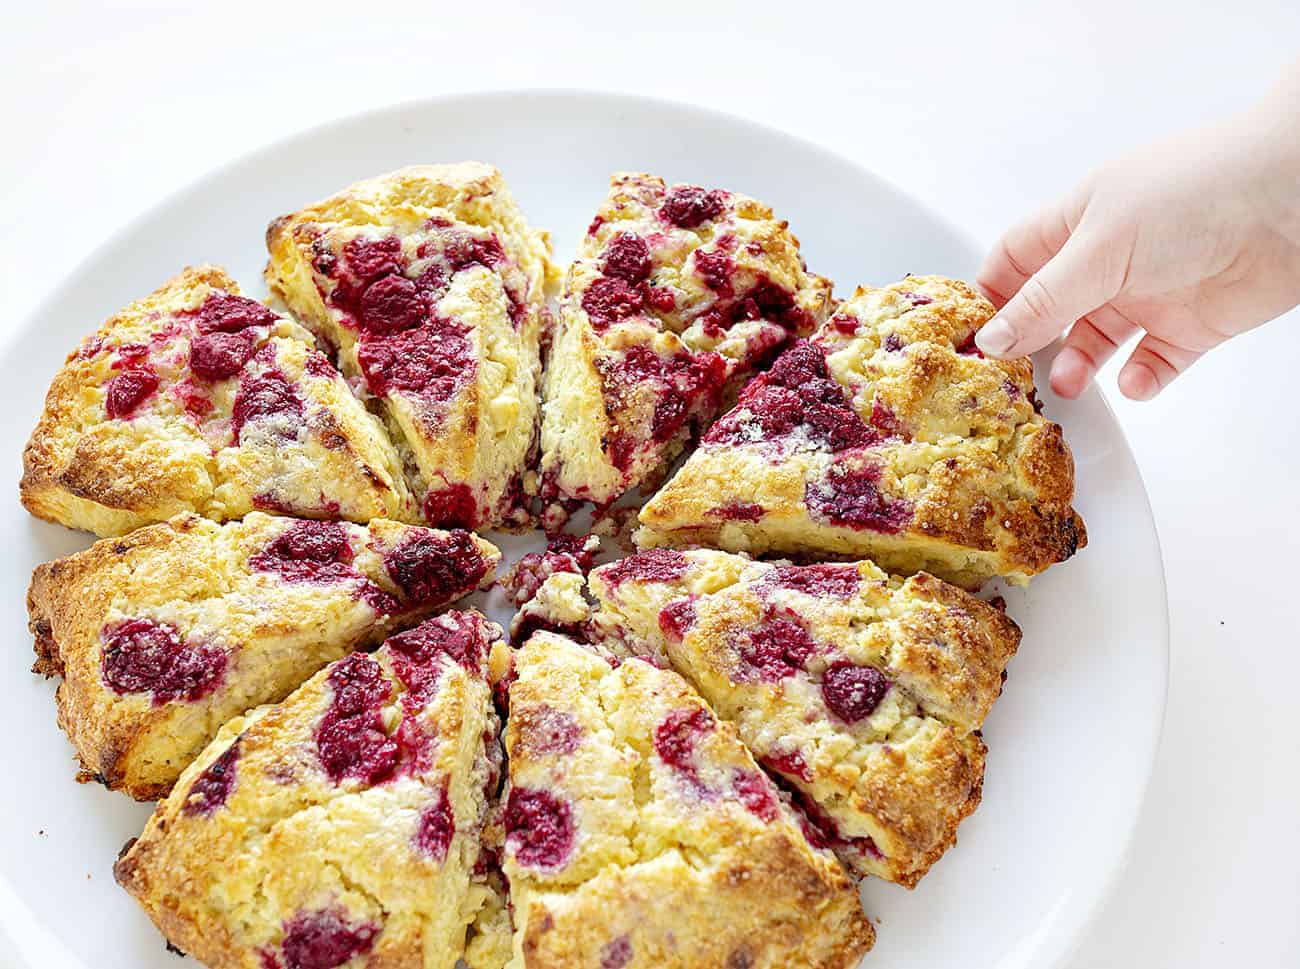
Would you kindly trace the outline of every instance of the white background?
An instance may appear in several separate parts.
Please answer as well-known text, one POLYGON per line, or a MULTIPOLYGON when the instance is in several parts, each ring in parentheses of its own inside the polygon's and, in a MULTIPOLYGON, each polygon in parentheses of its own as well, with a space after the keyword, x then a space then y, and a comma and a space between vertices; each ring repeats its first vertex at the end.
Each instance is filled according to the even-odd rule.
MULTIPOLYGON (((28 4, 5 12, 0 44, 0 327, 13 327, 66 272, 124 221, 207 170, 291 131, 374 106, 446 93, 543 85, 595 87, 683 99, 747 115, 824 143, 893 181, 986 244, 1012 220, 1068 186, 1096 163, 1140 141, 1248 104, 1300 50, 1300 8, 1293 0, 1171 3, 1108 0, 875 4, 658 2, 543 5, 483 0, 285 4, 265 0, 204 8, 162 4, 28 4)), ((1172 629, 1172 669, 1165 735, 1128 871, 1077 956, 1076 967, 1300 966, 1300 738, 1296 726, 1300 647, 1292 567, 1300 550, 1300 430, 1295 387, 1300 358, 1300 314, 1293 314, 1210 355, 1155 402, 1134 406, 1106 386, 1144 471, 1164 548, 1172 629)), ((1096 717, 1106 717, 1107 696, 1096 697, 1096 717)))

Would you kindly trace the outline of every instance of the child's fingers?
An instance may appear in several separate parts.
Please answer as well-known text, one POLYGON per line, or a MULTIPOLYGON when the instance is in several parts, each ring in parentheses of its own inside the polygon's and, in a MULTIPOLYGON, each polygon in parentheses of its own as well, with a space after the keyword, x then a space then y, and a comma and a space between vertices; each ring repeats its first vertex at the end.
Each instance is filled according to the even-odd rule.
POLYGON ((1065 344, 1052 363, 1050 374, 1051 387, 1058 395, 1070 399, 1077 398, 1094 378, 1097 372, 1132 335, 1138 331, 1139 327, 1108 304, 1100 308, 1077 322, 1066 337, 1065 344))
POLYGON ((998 358, 1025 356, 1045 346, 1074 322, 1095 310, 1116 295, 1119 284, 1110 268, 1111 258, 1106 246, 1081 233, 1076 233, 1069 238, 1059 252, 1021 286, 1019 290, 976 335, 976 344, 985 354, 998 358))
POLYGON ((1022 285, 1057 253, 1069 238, 1069 229, 1058 207, 1051 207, 1020 223, 1006 232, 986 258, 976 277, 976 282, 999 308, 1018 292, 1022 285))
POLYGON ((1150 400, 1203 355, 1203 351, 1188 350, 1175 346, 1148 334, 1140 342, 1124 365, 1118 377, 1119 387, 1124 396, 1137 401, 1150 400))

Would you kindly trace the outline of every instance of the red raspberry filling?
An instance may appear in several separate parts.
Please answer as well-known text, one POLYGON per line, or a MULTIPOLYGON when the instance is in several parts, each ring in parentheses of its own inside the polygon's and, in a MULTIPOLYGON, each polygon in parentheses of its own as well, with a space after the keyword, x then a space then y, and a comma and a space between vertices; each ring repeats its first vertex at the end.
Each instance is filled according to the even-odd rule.
POLYGON ((426 521, 432 526, 442 528, 472 528, 478 524, 478 507, 472 489, 462 481, 439 488, 431 488, 426 494, 423 504, 423 514, 426 521))
POLYGON ((219 332, 230 334, 242 331, 254 326, 272 326, 279 320, 278 315, 263 304, 250 298, 213 290, 197 309, 187 312, 195 318, 196 328, 201 335, 219 332))
POLYGON ((409 695, 402 695, 403 708, 405 712, 392 736, 398 747, 397 762, 392 775, 413 775, 425 773, 430 770, 433 764, 436 737, 431 735, 419 715, 422 708, 417 704, 409 702, 409 695))
POLYGON ((898 333, 888 333, 885 338, 882 345, 887 352, 897 352, 903 349, 904 344, 902 339, 898 333))
POLYGON ((599 572, 607 587, 613 590, 625 581, 632 580, 643 582, 671 582, 683 577, 690 563, 680 551, 669 549, 650 549, 624 558, 602 568, 599 572))
POLYGON ((783 775, 807 782, 812 782, 812 773, 806 761, 801 752, 796 750, 780 754, 772 754, 762 758, 762 763, 771 770, 783 775))
POLYGON ((808 483, 805 490, 805 501, 813 518, 838 526, 872 530, 890 534, 899 532, 911 519, 912 511, 910 504, 904 500, 889 498, 879 491, 880 469, 874 466, 852 467, 841 465, 833 465, 823 480, 808 483))
POLYGON ((238 739, 195 779, 188 793, 181 812, 186 816, 209 816, 226 803, 236 781, 236 765, 240 750, 240 743, 238 739))
POLYGON ((432 686, 436 681, 443 658, 450 659, 472 674, 482 674, 488 651, 497 637, 485 621, 473 613, 453 612, 426 621, 411 629, 391 637, 385 642, 391 655, 394 673, 407 689, 409 701, 423 705, 432 694, 432 686))
POLYGON ((734 778, 732 786, 736 796, 748 810, 761 820, 769 823, 776 819, 779 811, 777 793, 770 779, 765 775, 756 771, 739 771, 734 778))
POLYGON ((666 196, 659 210, 660 217, 678 227, 690 229, 696 228, 704 222, 718 217, 724 211, 727 194, 720 190, 707 191, 699 186, 680 186, 671 190, 666 196))
MULTIPOLYGON (((717 276, 720 285, 716 288, 722 299, 698 318, 706 335, 719 339, 734 326, 740 322, 763 320, 777 325, 786 331, 796 332, 811 327, 813 322, 809 313, 798 307, 793 294, 765 277, 761 277, 752 288, 737 298, 732 299, 731 285, 723 281, 720 268, 710 263, 706 255, 705 268, 717 276)), ((772 347, 780 348, 788 341, 788 332, 779 335, 763 334, 750 337, 750 356, 756 362, 766 362, 765 355, 772 347)), ((701 255, 697 253, 697 269, 700 264, 701 255)))
POLYGON ((837 850, 849 849, 880 860, 883 856, 870 836, 850 837, 843 835, 834 819, 829 816, 810 798, 800 792, 796 792, 794 796, 802 815, 801 819, 803 832, 813 846, 817 848, 829 848, 837 850))
POLYGON ((778 567, 761 581, 765 592, 771 588, 790 589, 810 595, 848 599, 857 594, 860 584, 860 578, 856 565, 818 564, 805 566, 788 566, 778 567))
MULTIPOLYGON (((269 366, 255 377, 245 372, 241 377, 233 405, 231 425, 235 444, 239 444, 244 427, 249 423, 272 419, 287 420, 293 428, 301 425, 304 415, 304 404, 291 381, 276 366, 269 366)), ((268 346, 263 349, 270 354, 259 352, 255 359, 270 364, 274 362, 274 350, 268 346)))
POLYGON ((984 354, 978 347, 975 342, 975 337, 976 331, 973 331, 954 347, 958 355, 974 356, 984 360, 984 354))
POLYGON ((841 662, 831 665, 824 673, 821 687, 823 697, 828 707, 836 716, 850 724, 858 722, 872 715, 888 692, 892 684, 880 671, 870 667, 857 666, 851 663, 841 662))
POLYGON ((304 371, 311 376, 326 379, 332 379, 338 376, 338 372, 327 356, 320 351, 310 347, 306 352, 304 367, 304 371))
POLYGON ((357 236, 346 243, 342 249, 348 270, 359 279, 369 281, 381 276, 401 272, 405 264, 400 238, 389 236, 376 239, 363 236, 357 236))
MULTIPOLYGON (((607 406, 613 412, 642 407, 649 396, 655 402, 649 417, 649 439, 655 443, 663 443, 673 438, 691 416, 701 417, 716 410, 726 376, 726 362, 713 352, 694 354, 683 351, 668 357, 661 356, 648 346, 637 344, 617 355, 598 359, 597 367, 602 375, 607 406)), ((606 443, 611 462, 622 470, 627 470, 643 437, 626 429, 606 443)))
POLYGON ((255 341, 252 335, 245 332, 233 333, 216 332, 196 335, 191 342, 189 363, 191 372, 201 379, 213 382, 230 378, 240 371, 252 356, 255 348, 255 341))
POLYGON ((174 385, 172 392, 189 416, 197 422, 201 421, 214 410, 214 404, 201 389, 196 386, 190 378, 184 378, 174 385))
MULTIPOLYGON (((353 924, 344 909, 337 907, 314 912, 300 912, 284 924, 284 936, 281 945, 285 969, 334 969, 371 950, 382 928, 370 923, 353 924)), ((263 952, 264 966, 279 968, 279 964, 273 954, 263 952)))
POLYGON ((664 287, 656 287, 646 284, 644 288, 646 302, 654 309, 662 313, 672 312, 676 306, 676 298, 671 289, 664 287))
POLYGON ((924 295, 912 292, 902 292, 901 295, 906 298, 912 303, 914 307, 928 305, 934 302, 932 298, 924 295))
POLYGON ((694 762, 696 744, 704 736, 713 732, 715 725, 714 719, 705 708, 691 708, 674 709, 654 730, 654 747, 660 758, 671 767, 692 778, 697 778, 697 768, 694 762))
POLYGON ((421 811, 412 841, 415 849, 438 864, 442 864, 445 860, 456 830, 454 812, 449 800, 447 784, 445 781, 436 800, 421 811))
POLYGON ((560 533, 550 540, 544 553, 528 553, 521 557, 501 583, 514 605, 521 606, 535 597, 538 591, 549 576, 563 572, 584 575, 592 569, 594 556, 599 549, 599 540, 592 536, 577 536, 560 533))
POLYGON ((216 646, 183 641, 174 626, 143 618, 120 621, 105 627, 100 636, 104 644, 101 661, 101 672, 106 683, 118 694, 150 692, 155 706, 178 699, 193 702, 214 691, 223 679, 228 660, 226 651, 216 646))
POLYGON ((697 618, 696 606, 693 598, 678 599, 663 607, 658 614, 658 624, 662 632, 667 636, 680 641, 694 624, 697 618))
POLYGON ((384 556, 384 564, 389 574, 411 603, 428 603, 450 600, 473 590, 487 573, 488 564, 468 532, 457 530, 441 534, 422 529, 404 539, 384 556))
POLYGON ((703 444, 740 444, 783 439, 801 430, 814 444, 836 452, 852 448, 872 446, 879 442, 876 433, 863 422, 851 405, 840 385, 830 377, 823 349, 805 340, 799 340, 779 358, 768 373, 759 376, 746 387, 733 411, 715 424, 704 438, 703 444))
POLYGON ((633 948, 627 936, 621 935, 602 946, 601 955, 600 969, 624 969, 633 959, 633 948))
POLYGON ((644 305, 644 297, 641 289, 622 278, 603 276, 594 281, 583 294, 581 304, 591 319, 593 327, 599 332, 640 313, 644 305))
POLYGON ((749 502, 734 502, 729 504, 712 508, 706 512, 707 516, 728 520, 753 522, 761 519, 766 511, 761 505, 749 502))
POLYGON ((877 396, 873 401, 870 423, 886 437, 906 440, 910 440, 910 437, 892 409, 877 396))
POLYGON ((462 230, 452 230, 444 234, 444 243, 443 256, 453 273, 457 272, 474 265, 480 265, 489 269, 495 269, 505 261, 505 252, 494 234, 484 240, 462 230))
POLYGON ((750 632, 747 639, 739 648, 740 657, 757 675, 761 680, 778 681, 803 669, 810 657, 818 651, 818 646, 801 624, 794 619, 780 616, 768 616, 762 625, 750 632))
POLYGON ((431 405, 443 405, 470 383, 476 371, 476 363, 472 347, 463 328, 453 321, 431 318, 419 327, 383 335, 362 334, 358 349, 358 360, 371 391, 379 396, 397 393, 416 395, 431 405))
POLYGON ((86 360, 90 359, 104 351, 105 346, 103 337, 97 335, 92 337, 86 338, 75 354, 75 359, 80 360, 86 360))
POLYGON ((615 236, 607 245, 604 252, 603 271, 606 276, 618 278, 635 285, 645 281, 650 276, 652 265, 649 247, 644 239, 632 232, 624 232, 615 236))
POLYGON ((714 291, 722 298, 730 298, 734 293, 732 282, 735 266, 732 256, 721 245, 715 250, 695 250, 695 269, 707 286, 714 291))
POLYGON ((794 295, 788 290, 767 278, 761 278, 735 306, 744 311, 745 318, 755 318, 760 317, 778 322, 792 330, 797 330, 810 325, 812 321, 806 310, 798 308, 794 295))
POLYGON ((329 583, 358 577, 358 573, 352 568, 353 554, 346 528, 339 522, 300 520, 292 523, 264 550, 250 557, 250 564, 254 570, 274 573, 289 582, 329 583))
POLYGON ((586 642, 588 633, 585 622, 569 623, 556 621, 547 609, 535 602, 529 600, 516 612, 509 625, 510 641, 518 647, 526 643, 535 632, 544 631, 568 637, 578 642, 586 642))
POLYGON ((370 785, 380 783, 391 777, 399 761, 399 745, 385 732, 382 709, 391 700, 392 687, 376 660, 364 653, 353 653, 334 665, 327 678, 333 692, 331 702, 317 729, 316 742, 318 758, 329 777, 337 784, 347 777, 357 778, 370 785))
POLYGON ((855 334, 859 325, 859 321, 854 317, 847 313, 837 313, 828 320, 829 326, 837 332, 843 335, 850 336, 855 334))
POLYGON ((573 715, 545 704, 535 706, 526 707, 515 714, 516 742, 530 757, 570 754, 578 748, 584 730, 573 715))
POLYGON ((415 283, 401 275, 389 275, 376 280, 365 289, 359 301, 359 314, 362 325, 369 331, 380 333, 389 333, 413 328, 419 324, 426 311, 415 283))
POLYGON ((107 382, 105 407, 108 417, 115 419, 125 419, 131 416, 138 407, 157 390, 160 381, 156 372, 148 364, 138 363, 127 367, 107 382))
POLYGON ((504 816, 507 849, 521 865, 535 868, 554 869, 564 864, 572 853, 574 842, 574 827, 570 805, 545 790, 515 787, 510 791, 504 816))

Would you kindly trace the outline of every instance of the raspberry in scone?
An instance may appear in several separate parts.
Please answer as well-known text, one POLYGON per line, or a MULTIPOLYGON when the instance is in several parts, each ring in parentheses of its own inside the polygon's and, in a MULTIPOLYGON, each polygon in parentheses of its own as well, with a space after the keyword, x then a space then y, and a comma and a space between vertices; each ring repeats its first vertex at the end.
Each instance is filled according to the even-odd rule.
POLYGON ((795 334, 807 334, 826 317, 831 300, 830 281, 806 272, 796 239, 764 203, 740 194, 685 185, 670 186, 648 174, 618 173, 568 272, 547 368, 542 432, 541 489, 558 521, 566 504, 585 500, 602 507, 663 471, 693 435, 708 425, 741 377, 774 358, 795 334))
POLYGON ((442 531, 377 519, 367 526, 270 516, 254 511, 242 521, 220 525, 194 515, 180 516, 37 567, 27 595, 37 655, 34 672, 64 677, 57 690, 58 718, 80 757, 84 775, 142 800, 161 797, 226 720, 260 704, 278 701, 324 665, 422 617, 491 581, 500 554, 494 546, 465 531, 442 531))
POLYGON ((508 783, 502 797, 503 867, 511 893, 514 933, 512 967, 640 967, 666 969, 853 966, 875 939, 849 878, 831 853, 808 843, 794 811, 736 738, 735 728, 716 719, 705 703, 677 674, 632 657, 616 665, 564 636, 538 631, 516 655, 509 675, 507 727, 508 783))
POLYGON ((585 638, 581 627, 591 611, 583 594, 586 576, 593 566, 595 557, 600 551, 600 540, 594 535, 579 536, 560 534, 551 538, 545 551, 528 553, 517 561, 500 583, 518 610, 509 625, 510 642, 520 646, 539 628, 573 635, 580 640, 585 638))
POLYGON ((403 451, 408 476, 429 525, 466 528, 522 522, 526 472, 535 457, 540 340, 547 316, 544 302, 555 276, 547 234, 529 227, 498 170, 480 162, 411 167, 354 184, 332 197, 274 221, 266 233, 270 258, 265 272, 270 288, 324 340, 336 349, 341 368, 367 396, 378 401, 393 436, 403 451))
POLYGON ((984 358, 972 342, 975 331, 994 313, 992 305, 965 283, 934 276, 908 278, 881 289, 859 289, 810 340, 797 342, 765 373, 745 387, 735 408, 714 424, 679 472, 641 509, 637 541, 642 547, 698 544, 758 554, 769 552, 869 557, 904 574, 924 569, 966 587, 996 575, 1018 585, 1087 544, 1083 522, 1072 506, 1075 469, 1060 427, 1039 414, 1030 359, 1000 361, 984 358))
POLYGON ((148 296, 121 310, 71 354, 52 382, 42 415, 25 450, 21 495, 25 507, 38 516, 107 537, 190 511, 219 521, 240 518, 253 508, 303 517, 366 521, 379 516, 413 521, 417 513, 401 473, 401 461, 379 422, 365 410, 304 328, 239 293, 239 288, 221 269, 207 266, 186 270, 148 296))
POLYGON ((480 833, 501 772, 498 727, 486 674, 486 657, 501 630, 476 612, 451 612, 388 639, 375 654, 354 652, 321 671, 278 705, 231 720, 191 766, 115 866, 116 879, 134 896, 172 945, 219 969, 325 969, 372 966, 412 969, 452 969, 464 949, 468 925, 489 896, 480 862, 480 833))
POLYGON ((1000 690, 1007 662, 1018 647, 1020 630, 1001 610, 923 572, 904 579, 889 576, 869 561, 801 566, 766 563, 719 551, 653 549, 594 570, 589 581, 598 606, 590 625, 599 642, 617 653, 639 654, 670 665, 692 683, 761 763, 784 780, 811 821, 811 836, 834 849, 850 870, 913 886, 955 840, 957 826, 979 805, 986 750, 978 732, 1000 690))

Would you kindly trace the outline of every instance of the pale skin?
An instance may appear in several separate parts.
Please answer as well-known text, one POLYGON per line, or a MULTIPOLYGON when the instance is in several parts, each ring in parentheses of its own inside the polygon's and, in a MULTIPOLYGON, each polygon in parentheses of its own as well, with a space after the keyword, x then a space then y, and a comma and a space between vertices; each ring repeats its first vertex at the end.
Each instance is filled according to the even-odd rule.
POLYGON ((1134 400, 1149 400, 1211 349, 1300 305, 1300 65, 1298 61, 1265 99, 1237 116, 1154 144, 1101 167, 1060 200, 1008 231, 986 259, 976 281, 999 309, 975 339, 984 354, 1005 359, 1033 353, 1069 331, 1049 370, 1052 389, 1065 398, 1079 397, 1102 365, 1134 337, 1139 339, 1117 377, 1121 393, 1134 400))

